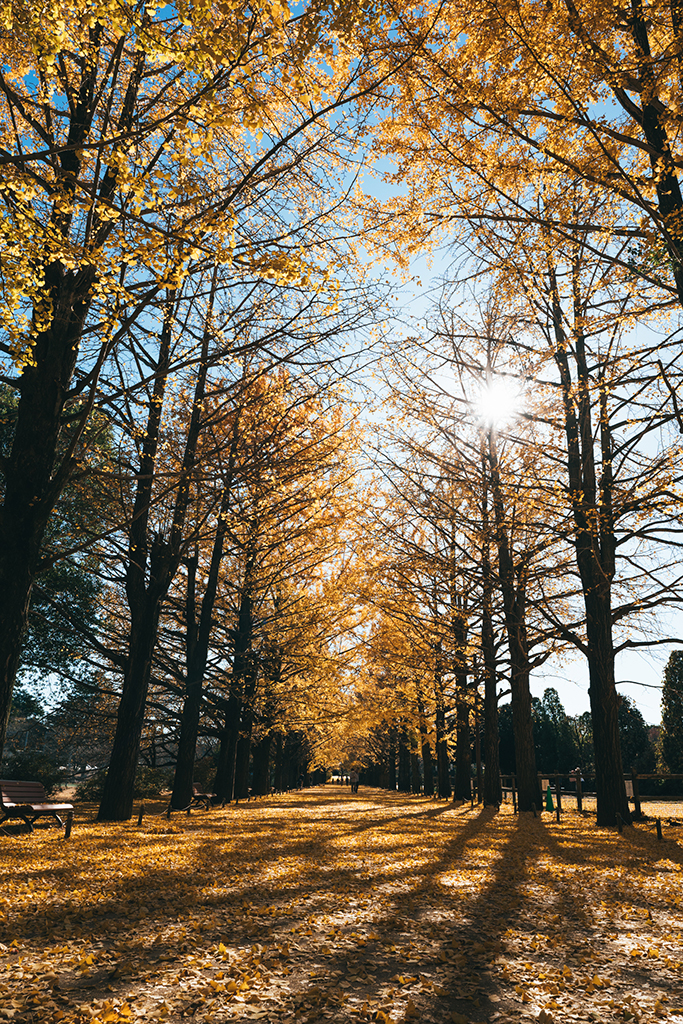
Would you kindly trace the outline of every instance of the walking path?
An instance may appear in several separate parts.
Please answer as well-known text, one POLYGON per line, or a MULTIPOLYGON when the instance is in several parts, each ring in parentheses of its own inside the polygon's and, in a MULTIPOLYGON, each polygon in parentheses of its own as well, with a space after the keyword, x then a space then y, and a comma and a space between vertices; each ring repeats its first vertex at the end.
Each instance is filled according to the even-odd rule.
POLYGON ((65 843, 56 829, 38 828, 33 836, 0 838, 0 1018, 35 1024, 164 1020, 175 1023, 190 1017, 209 1024, 233 1021, 431 1021, 461 1024, 471 1021, 618 1021, 683 1020, 683 837, 658 842, 653 832, 638 826, 619 833, 596 829, 593 820, 569 812, 561 821, 480 809, 361 788, 359 795, 330 786, 171 820, 147 815, 141 827, 76 822, 71 840, 65 843))

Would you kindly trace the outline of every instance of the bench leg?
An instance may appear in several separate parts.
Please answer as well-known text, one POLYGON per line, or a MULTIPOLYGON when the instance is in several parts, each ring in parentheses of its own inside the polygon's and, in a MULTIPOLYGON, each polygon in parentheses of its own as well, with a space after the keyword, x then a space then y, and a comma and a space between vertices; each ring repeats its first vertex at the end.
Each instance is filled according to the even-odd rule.
POLYGON ((54 817, 59 825, 59 827, 63 827, 64 823, 61 817, 57 813, 53 812, 44 812, 34 816, 31 820, 31 824, 35 823, 39 817, 54 817))
POLYGON ((71 834, 72 827, 73 821, 73 811, 68 811, 66 819, 66 825, 64 835, 64 839, 69 839, 71 834))

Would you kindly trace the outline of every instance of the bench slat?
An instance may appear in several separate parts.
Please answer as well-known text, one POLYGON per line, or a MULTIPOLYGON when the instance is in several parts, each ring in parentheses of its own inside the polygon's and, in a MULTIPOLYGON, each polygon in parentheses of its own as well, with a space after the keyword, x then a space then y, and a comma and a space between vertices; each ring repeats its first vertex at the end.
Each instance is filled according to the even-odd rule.
POLYGON ((38 782, 28 782, 9 780, 0 780, 0 789, 2 793, 3 802, 6 799, 12 802, 45 802, 46 798, 45 790, 42 784, 38 782))
POLYGON ((41 783, 10 780, 0 780, 0 808, 5 812, 5 816, 26 818, 27 813, 35 816, 50 815, 58 816, 58 812, 73 812, 73 805, 68 803, 51 803, 47 801, 45 790, 41 783))

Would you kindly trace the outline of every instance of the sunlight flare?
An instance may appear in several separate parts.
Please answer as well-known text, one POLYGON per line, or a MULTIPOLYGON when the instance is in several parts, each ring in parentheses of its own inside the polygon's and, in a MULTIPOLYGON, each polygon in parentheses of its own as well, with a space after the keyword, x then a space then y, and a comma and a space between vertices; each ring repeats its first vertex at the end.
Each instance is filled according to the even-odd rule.
POLYGON ((524 406, 524 397, 522 389, 517 381, 509 378, 498 377, 493 379, 481 388, 479 392, 474 398, 472 405, 475 414, 483 425, 497 429, 508 425, 520 415, 524 406))

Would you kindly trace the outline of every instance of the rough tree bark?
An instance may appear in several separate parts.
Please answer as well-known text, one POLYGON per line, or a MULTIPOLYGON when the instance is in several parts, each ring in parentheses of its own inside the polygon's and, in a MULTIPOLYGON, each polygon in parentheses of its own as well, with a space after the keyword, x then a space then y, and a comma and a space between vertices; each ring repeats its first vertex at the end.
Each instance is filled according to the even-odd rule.
POLYGON ((234 793, 236 752, 239 735, 246 681, 249 665, 253 634, 252 577, 256 562, 255 552, 251 549, 248 554, 240 597, 237 626, 235 635, 232 671, 230 678, 230 695, 228 700, 216 774, 213 785, 214 791, 221 802, 231 802, 234 793))
MULTIPOLYGON (((97 276, 95 264, 86 258, 81 269, 73 270, 57 259, 46 266, 44 276, 44 309, 51 308, 50 326, 36 332, 30 360, 24 367, 18 380, 12 382, 19 392, 16 426, 11 452, 3 465, 4 497, 0 517, 0 754, 4 745, 23 638, 27 626, 29 606, 47 521, 73 470, 73 452, 92 407, 100 368, 109 344, 105 343, 90 375, 90 398, 86 400, 77 428, 70 422, 70 444, 58 465, 58 451, 85 322, 91 307, 97 276)), ((90 31, 89 48, 82 54, 80 80, 71 83, 73 103, 64 115, 70 117, 66 143, 50 161, 56 175, 50 190, 57 198, 50 217, 50 228, 68 249, 74 219, 72 203, 80 186, 82 152, 94 128, 98 67, 103 27, 97 23, 90 31)), ((139 52, 133 61, 118 118, 119 134, 124 135, 131 127, 145 58, 139 52)), ((97 253, 112 229, 96 215, 84 244, 87 253, 97 253)), ((98 199, 107 202, 113 193, 118 173, 111 165, 100 180, 98 199)), ((34 310, 34 327, 38 326, 39 310, 34 310)))
POLYGON ((423 695, 419 683, 417 689, 417 698, 421 753, 423 764, 423 791, 426 796, 433 796, 434 792, 433 761, 431 745, 427 731, 425 709, 423 695))
POLYGON ((490 555, 490 531, 488 497, 488 473, 486 463, 486 453, 482 449, 482 552, 481 561, 482 583, 482 612, 481 643, 484 679, 484 805, 499 807, 502 801, 502 792, 500 776, 497 684, 495 641, 493 619, 493 603, 494 583, 490 555))
POLYGON ((402 728, 399 735, 398 750, 398 790, 402 792, 410 792, 411 785, 410 778, 410 749, 408 736, 405 728, 402 728))
POLYGON ((252 791, 255 796, 266 796, 270 791, 270 774, 269 770, 270 764, 271 738, 271 734, 267 733, 254 745, 252 758, 253 762, 253 768, 252 791))
POLYGON ((220 567, 223 556, 232 480, 237 449, 237 437, 239 426, 239 416, 234 419, 230 452, 217 523, 208 575, 198 621, 196 611, 196 582, 197 556, 188 559, 188 573, 186 603, 186 665, 185 696, 182 712, 178 750, 171 803, 173 807, 182 808, 189 804, 192 796, 193 775, 203 693, 203 681, 207 663, 215 603, 217 595, 220 567))
POLYGON ((437 644, 434 673, 436 751, 437 759, 437 776, 438 796, 442 798, 450 798, 451 790, 446 725, 446 713, 443 686, 443 672, 441 648, 437 644))
POLYGON ((471 745, 467 680, 468 679, 466 646, 467 640, 467 621, 461 595, 456 595, 454 608, 452 599, 452 629, 455 651, 455 661, 454 668, 456 692, 456 740, 455 773, 453 799, 469 800, 471 793, 471 745))
POLYGON ((527 560, 525 555, 518 556, 516 565, 506 528, 505 511, 496 443, 493 429, 488 430, 488 454, 495 526, 495 538, 498 554, 500 584, 502 595, 510 660, 515 761, 519 807, 520 811, 531 811, 533 805, 540 809, 541 796, 536 767, 531 708, 531 698, 529 682, 530 672, 526 623, 526 590, 527 560))
MULTIPOLYGON (((550 275, 555 345, 553 353, 560 376, 564 408, 564 424, 567 447, 567 474, 575 529, 573 539, 576 561, 581 579, 586 615, 586 652, 589 668, 589 688, 596 774, 597 822, 603 826, 614 826, 618 812, 626 823, 632 821, 623 774, 618 723, 619 697, 616 690, 612 630, 611 590, 615 571, 616 540, 613 507, 612 438, 605 391, 601 388, 599 403, 599 434, 601 473, 598 483, 594 444, 590 376, 584 336, 578 326, 581 322, 581 308, 575 308, 575 324, 572 350, 575 355, 578 392, 576 397, 568 356, 569 343, 566 336, 555 273, 551 268, 550 275)), ((579 268, 575 265, 575 302, 578 306, 579 268)))

